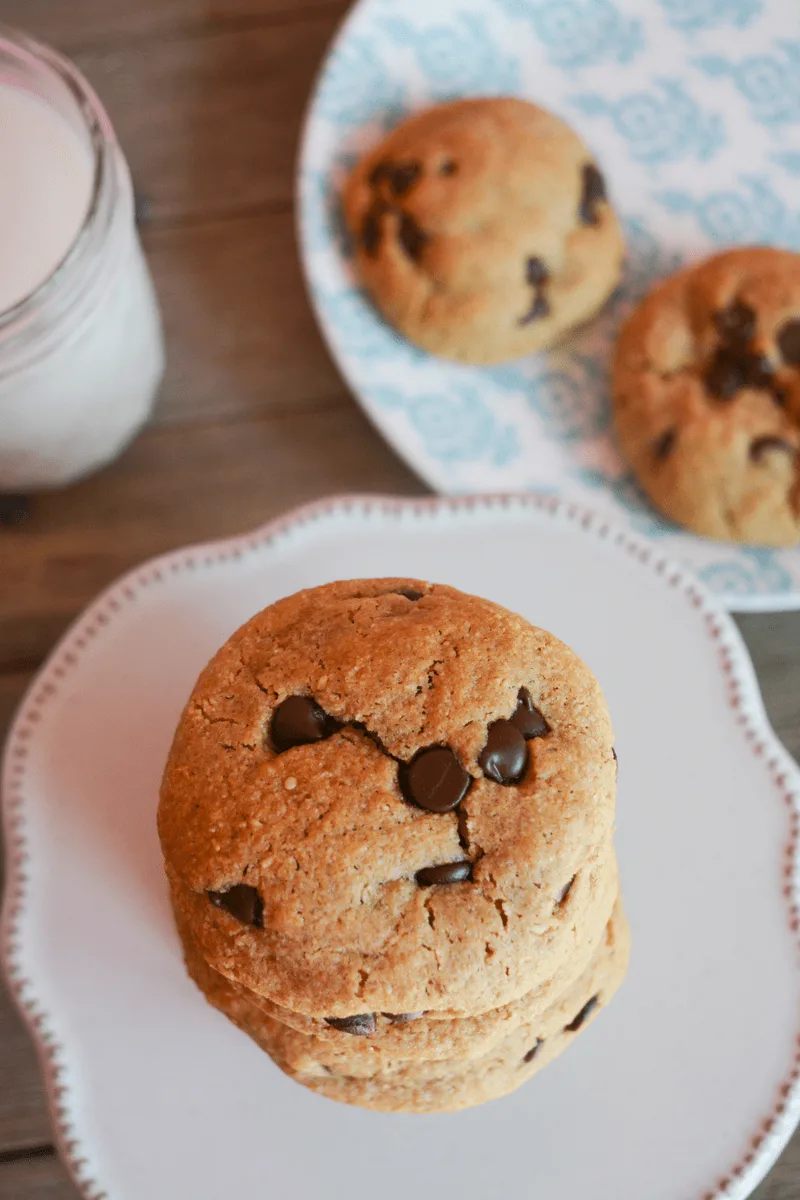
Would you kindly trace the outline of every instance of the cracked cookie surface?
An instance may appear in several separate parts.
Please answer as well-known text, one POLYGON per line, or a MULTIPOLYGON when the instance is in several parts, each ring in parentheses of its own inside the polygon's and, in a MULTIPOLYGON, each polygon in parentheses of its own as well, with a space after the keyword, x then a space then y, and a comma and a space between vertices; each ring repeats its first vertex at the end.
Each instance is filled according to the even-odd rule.
POLYGON ((333 584, 299 593, 271 606, 234 634, 201 675, 177 730, 161 789, 159 827, 175 910, 209 964, 221 974, 296 1014, 341 1022, 383 1013, 479 1014, 509 1003, 553 978, 587 937, 597 890, 580 882, 582 867, 611 850, 616 775, 611 724, 599 685, 587 667, 559 640, 495 604, 442 586, 407 580, 372 580, 333 584), (515 720, 525 728, 525 772, 499 783, 485 753, 494 724, 515 720), (469 877, 427 882, 425 872, 459 863, 470 863, 469 877), (409 784, 403 774, 429 755, 428 769, 409 784))
POLYGON ((629 319, 618 338, 612 369, 616 428, 622 448, 651 499, 669 518, 706 537, 755 545, 788 546, 800 543, 800 254, 755 246, 726 252, 676 274, 654 289, 629 319))
POLYGON ((569 1047, 609 1003, 626 975, 630 950, 630 930, 619 898, 590 960, 562 993, 549 996, 549 1004, 521 1017, 491 1041, 472 1044, 469 1054, 410 1060, 367 1039, 348 1038, 338 1043, 325 1037, 301 1033, 265 1015, 255 1002, 213 971, 197 952, 187 954, 188 969, 209 1000, 265 1050, 283 1071, 307 1087, 341 1102, 387 1111, 430 1112, 454 1111, 483 1103, 515 1090, 569 1047))
POLYGON ((594 315, 618 283, 624 249, 619 223, 608 201, 603 176, 580 137, 554 115, 516 98, 458 100, 420 113, 403 123, 357 165, 345 189, 344 208, 360 277, 388 321, 424 350, 463 362, 492 363, 520 357, 550 345, 564 333, 594 315))

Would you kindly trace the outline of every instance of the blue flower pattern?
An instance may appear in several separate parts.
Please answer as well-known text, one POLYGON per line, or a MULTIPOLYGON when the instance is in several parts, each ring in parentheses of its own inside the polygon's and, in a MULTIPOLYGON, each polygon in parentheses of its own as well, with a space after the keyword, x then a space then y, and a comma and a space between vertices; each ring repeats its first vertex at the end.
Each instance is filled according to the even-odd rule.
POLYGON ((800 204, 795 193, 800 171, 800 44, 785 20, 786 39, 775 38, 782 0, 549 0, 359 0, 323 71, 313 110, 314 150, 303 163, 299 193, 303 242, 312 268, 312 290, 327 333, 342 368, 389 439, 402 446, 434 486, 449 492, 527 488, 581 500, 660 545, 698 570, 707 585, 736 605, 800 592, 800 551, 765 551, 717 545, 687 536, 655 512, 618 453, 611 425, 607 373, 609 348, 619 323, 656 280, 716 247, 759 241, 800 248, 800 204), (625 229, 628 252, 621 283, 600 316, 558 353, 492 368, 468 369, 426 356, 386 326, 353 279, 340 203, 341 182, 367 143, 413 108, 454 95, 507 93, 526 95, 561 113, 584 134, 606 171, 625 229), (636 63, 636 85, 626 87, 618 66, 636 63), (713 31, 730 31, 727 41, 713 31))
POLYGON ((429 84, 432 99, 442 100, 470 93, 493 94, 510 94, 520 89, 520 65, 517 58, 501 51, 492 39, 485 18, 461 12, 450 25, 435 25, 419 28, 407 19, 396 17, 380 19, 380 26, 394 46, 411 48, 429 84))
POLYGON ((742 28, 749 26, 762 10, 762 0, 658 0, 668 22, 671 26, 688 34, 692 34, 726 25, 742 28))
POLYGON ((581 93, 572 98, 573 106, 588 118, 609 117, 618 133, 626 141, 632 158, 651 167, 688 158, 710 161, 725 142, 724 122, 718 114, 704 112, 679 80, 657 79, 653 90, 631 93, 618 100, 611 100, 599 93, 581 93))
POLYGON ((730 79, 749 105, 754 120, 771 127, 778 127, 800 120, 800 41, 781 41, 776 44, 772 54, 761 53, 745 57, 737 63, 715 54, 695 59, 695 65, 710 78, 730 79))
POLYGON ((643 31, 639 18, 625 18, 612 0, 498 0, 508 15, 529 22, 551 62, 562 68, 572 69, 592 66, 605 62, 630 63, 643 48, 643 31))
POLYGON ((656 201, 668 212, 692 217, 704 235, 716 246, 771 242, 800 250, 800 210, 791 209, 765 178, 744 176, 738 188, 713 192, 703 197, 680 190, 665 190, 655 194, 656 201))

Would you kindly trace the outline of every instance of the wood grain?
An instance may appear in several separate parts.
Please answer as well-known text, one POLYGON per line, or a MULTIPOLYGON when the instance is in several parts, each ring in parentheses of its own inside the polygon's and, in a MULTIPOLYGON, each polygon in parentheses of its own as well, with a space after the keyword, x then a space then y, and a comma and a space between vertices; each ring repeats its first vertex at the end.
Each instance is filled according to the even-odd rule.
POLYGON ((148 230, 144 238, 164 317, 168 350, 167 373, 155 419, 157 423, 194 422, 301 412, 331 402, 349 406, 346 390, 323 345, 307 299, 296 250, 292 215, 286 212, 173 228, 148 230))
POLYGON ((71 1182, 65 1169, 54 1153, 50 1152, 33 1158, 3 1163, 0 1159, 0 1200, 77 1200, 78 1193, 71 1182))
POLYGON ((133 41, 172 38, 190 38, 218 28, 274 26, 293 21, 298 17, 319 13, 342 16, 349 6, 349 0, 112 0, 3 0, 0 15, 4 23, 13 25, 73 55, 83 47, 99 45, 130 45, 133 41))
POLYGON ((330 493, 353 491, 385 491, 418 495, 422 486, 395 458, 351 401, 342 397, 319 411, 239 422, 148 429, 115 466, 74 487, 38 498, 36 510, 23 529, 0 531, 0 557, 4 563, 0 588, 0 672, 24 669, 40 661, 69 622, 104 585, 147 557, 188 543, 233 535, 252 529, 287 508, 330 493))
POLYGON ((333 15, 312 16, 275 27, 227 31, 206 30, 192 38, 161 39, 117 45, 108 50, 77 54, 76 60, 98 92, 114 124, 137 186, 152 199, 153 220, 193 218, 250 211, 263 205, 291 204, 299 131, 312 82, 337 23, 333 15))

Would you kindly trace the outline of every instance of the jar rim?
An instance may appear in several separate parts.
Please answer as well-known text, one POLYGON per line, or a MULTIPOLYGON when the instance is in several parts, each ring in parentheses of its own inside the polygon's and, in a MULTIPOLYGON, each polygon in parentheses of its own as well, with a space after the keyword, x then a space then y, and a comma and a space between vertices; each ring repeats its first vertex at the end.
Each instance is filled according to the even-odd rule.
POLYGON ((115 140, 111 123, 98 97, 77 66, 53 49, 19 30, 0 22, 0 52, 18 59, 21 64, 48 72, 64 85, 85 125, 94 165, 92 187, 88 206, 81 224, 64 256, 35 288, 9 308, 0 313, 0 334, 26 319, 57 286, 76 260, 80 259, 97 220, 113 163, 109 151, 115 140))

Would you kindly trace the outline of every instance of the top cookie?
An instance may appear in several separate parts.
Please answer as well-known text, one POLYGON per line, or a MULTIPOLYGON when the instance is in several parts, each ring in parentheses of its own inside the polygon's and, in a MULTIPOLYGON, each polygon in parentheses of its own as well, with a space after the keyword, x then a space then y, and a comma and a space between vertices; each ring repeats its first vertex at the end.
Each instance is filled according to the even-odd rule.
POLYGON ((698 533, 712 538, 762 545, 787 546, 800 542, 800 427, 800 255, 770 248, 746 248, 726 252, 678 273, 656 288, 635 312, 621 332, 613 361, 613 383, 616 427, 623 448, 650 497, 668 516, 698 533))
POLYGON ((396 1014, 435 1010, 476 1014, 509 1002, 552 976, 573 951, 586 917, 575 906, 594 902, 589 888, 563 905, 565 890, 588 858, 606 843, 613 824, 615 776, 611 725, 599 685, 584 664, 559 640, 494 604, 444 587, 401 579, 339 583, 299 593, 270 607, 237 632, 204 670, 182 717, 166 767, 159 811, 159 829, 176 910, 208 962, 224 975, 293 1011, 336 1020, 378 1011, 396 1014))
POLYGON ((344 208, 355 247, 358 272, 387 320, 423 349, 467 363, 493 363, 523 356, 546 346, 597 311, 618 282, 624 248, 619 224, 608 202, 603 178, 586 146, 572 130, 552 114, 515 98, 460 100, 425 111, 402 124, 358 164, 346 187, 344 208))

